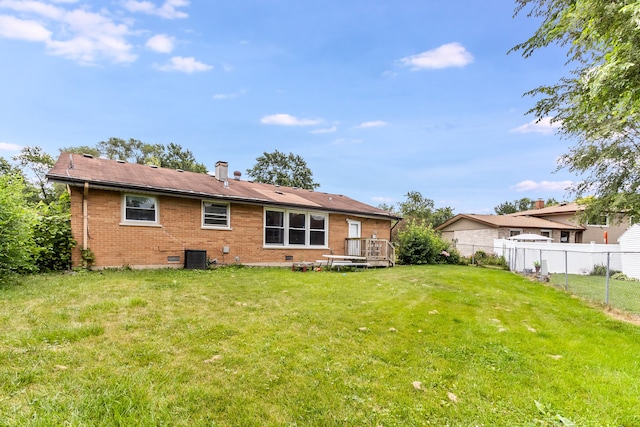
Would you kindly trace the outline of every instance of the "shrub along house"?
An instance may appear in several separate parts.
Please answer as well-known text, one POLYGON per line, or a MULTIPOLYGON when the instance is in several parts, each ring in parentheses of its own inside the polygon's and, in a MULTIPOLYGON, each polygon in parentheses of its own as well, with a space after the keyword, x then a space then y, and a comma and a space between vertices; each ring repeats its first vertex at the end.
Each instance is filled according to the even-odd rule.
POLYGON ((295 262, 320 260, 323 254, 366 256, 370 264, 388 266, 393 265, 395 254, 388 238, 398 217, 385 211, 340 195, 241 180, 238 172, 229 180, 227 162, 217 162, 214 176, 67 153, 63 153, 46 176, 50 181, 67 185, 71 198, 71 227, 77 245, 73 252, 72 263, 74 267, 82 265, 82 249, 89 249, 95 258, 93 265, 98 268, 130 266, 134 268, 153 267, 200 267, 205 258, 221 263, 239 263, 247 265, 290 265, 295 262))

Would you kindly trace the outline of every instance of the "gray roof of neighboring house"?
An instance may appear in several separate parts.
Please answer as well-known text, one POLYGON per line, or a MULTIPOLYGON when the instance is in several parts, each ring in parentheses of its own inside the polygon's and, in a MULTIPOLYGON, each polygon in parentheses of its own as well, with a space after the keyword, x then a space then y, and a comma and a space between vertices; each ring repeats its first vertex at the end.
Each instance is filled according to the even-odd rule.
POLYGON ((563 214, 574 214, 577 212, 585 209, 585 207, 575 202, 570 202, 568 203, 562 203, 558 205, 554 205, 538 209, 533 209, 509 214, 509 216, 547 216, 563 214))
POLYGON ((558 222, 546 219, 529 216, 503 215, 460 214, 458 214, 446 222, 436 227, 436 230, 441 230, 454 223, 462 219, 466 219, 483 224, 492 228, 530 228, 551 229, 574 230, 585 230, 580 226, 558 222))
POLYGON ((387 219, 400 219, 397 215, 341 195, 296 188, 278 186, 231 178, 227 180, 227 184, 210 175, 163 168, 92 157, 78 154, 62 153, 53 168, 48 172, 47 177, 50 181, 72 185, 83 185, 88 182, 90 187, 121 191, 147 192, 185 197, 219 199, 254 204, 295 207, 361 215, 387 219))

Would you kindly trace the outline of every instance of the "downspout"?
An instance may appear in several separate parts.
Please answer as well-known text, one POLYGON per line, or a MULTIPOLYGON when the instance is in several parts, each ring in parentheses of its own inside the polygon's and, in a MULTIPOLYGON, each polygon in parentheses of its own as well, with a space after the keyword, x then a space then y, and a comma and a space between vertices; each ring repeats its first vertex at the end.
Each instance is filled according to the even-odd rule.
POLYGON ((396 222, 390 229, 389 241, 388 246, 390 246, 393 256, 391 260, 391 255, 388 255, 389 260, 390 258, 391 267, 395 266, 396 260, 395 247, 393 243, 392 237, 394 228, 403 220, 401 219, 397 219, 396 222))
POLYGON ((85 181, 84 185, 83 200, 82 210, 83 208, 83 250, 88 249, 88 201, 89 183, 85 181))
POLYGON ((398 219, 394 225, 392 226, 390 230, 389 241, 392 242, 392 234, 394 229, 401 221, 401 219, 398 219))

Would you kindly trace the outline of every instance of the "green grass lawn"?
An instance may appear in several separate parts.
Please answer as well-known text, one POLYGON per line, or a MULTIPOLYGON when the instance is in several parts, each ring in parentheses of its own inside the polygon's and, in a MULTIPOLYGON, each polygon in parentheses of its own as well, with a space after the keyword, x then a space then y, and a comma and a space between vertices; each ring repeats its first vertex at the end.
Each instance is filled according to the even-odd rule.
POLYGON ((568 278, 563 274, 552 274, 550 282, 564 290, 568 281, 568 291, 588 301, 601 304, 607 303, 614 308, 628 312, 636 315, 640 315, 640 282, 636 281, 615 280, 610 278, 609 282, 608 301, 607 298, 606 276, 586 275, 568 275, 568 278))
POLYGON ((0 425, 68 426, 199 425, 233 426, 280 425, 346 426, 446 426, 640 426, 640 358, 640 327, 615 320, 563 292, 507 272, 459 266, 417 266, 343 273, 294 272, 284 269, 227 268, 210 271, 131 271, 34 276, 0 290, 0 425))

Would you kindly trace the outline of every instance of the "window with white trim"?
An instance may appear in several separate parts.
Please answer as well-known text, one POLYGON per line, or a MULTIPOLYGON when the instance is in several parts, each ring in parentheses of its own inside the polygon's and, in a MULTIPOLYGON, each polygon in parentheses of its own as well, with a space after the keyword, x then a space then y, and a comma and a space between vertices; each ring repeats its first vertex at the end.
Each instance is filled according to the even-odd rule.
POLYGON ((600 227, 608 227, 609 225, 609 216, 606 214, 603 214, 599 215, 593 216, 587 219, 587 226, 600 227))
POLYGON ((216 202, 202 201, 202 228, 230 228, 229 213, 229 204, 216 202))
POLYGON ((540 233, 542 236, 551 238, 552 236, 552 230, 548 229, 541 229, 540 233))
POLYGON ((284 232, 285 228, 284 221, 284 216, 286 214, 282 211, 277 211, 267 210, 265 213, 265 245, 284 245, 284 232))
POLYGON ((158 224, 158 201, 155 196, 141 195, 125 194, 123 197, 123 222, 131 224, 158 224))
POLYGON ((265 209, 264 222, 264 240, 265 246, 317 247, 325 247, 327 243, 328 214, 312 212, 265 209))
POLYGON ((523 232, 523 230, 521 229, 510 229, 510 237, 516 236, 522 234, 523 232))

